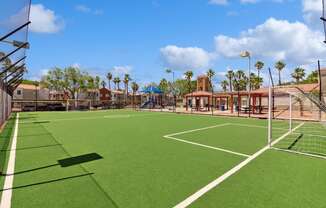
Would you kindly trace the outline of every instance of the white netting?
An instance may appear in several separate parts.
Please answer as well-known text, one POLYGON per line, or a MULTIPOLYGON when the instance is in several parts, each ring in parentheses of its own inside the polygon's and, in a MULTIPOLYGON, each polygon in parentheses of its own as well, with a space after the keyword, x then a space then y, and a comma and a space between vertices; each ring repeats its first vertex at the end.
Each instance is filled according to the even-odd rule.
MULTIPOLYGON (((303 92, 299 89, 294 88, 289 91, 288 100, 289 101, 291 96, 291 102, 288 103, 288 107, 284 106, 287 112, 287 118, 284 117, 284 120, 273 120, 272 125, 273 139, 277 139, 284 135, 284 138, 274 145, 273 147, 277 149, 300 154, 307 154, 311 156, 326 157, 326 126, 325 121, 321 120, 325 117, 325 112, 323 104, 319 102, 316 92, 303 92)), ((275 109, 277 109, 278 105, 276 102, 275 109)), ((279 97, 276 94, 275 97, 279 97)))

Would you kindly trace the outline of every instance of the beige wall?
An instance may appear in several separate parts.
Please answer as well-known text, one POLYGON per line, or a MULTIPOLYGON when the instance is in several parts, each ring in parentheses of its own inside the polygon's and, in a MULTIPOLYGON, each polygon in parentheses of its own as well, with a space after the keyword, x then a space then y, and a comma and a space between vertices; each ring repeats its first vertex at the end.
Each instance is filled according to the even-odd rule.
MULTIPOLYGON (((30 89, 26 89, 18 87, 14 92, 13 97, 15 99, 32 100, 36 100, 36 90, 30 89)), ((49 98, 49 90, 45 89, 38 89, 37 92, 38 96, 37 97, 38 100, 48 100, 49 98)))
POLYGON ((326 69, 322 69, 324 70, 321 70, 321 81, 322 87, 321 85, 322 91, 322 93, 324 97, 325 102, 326 100, 326 69))

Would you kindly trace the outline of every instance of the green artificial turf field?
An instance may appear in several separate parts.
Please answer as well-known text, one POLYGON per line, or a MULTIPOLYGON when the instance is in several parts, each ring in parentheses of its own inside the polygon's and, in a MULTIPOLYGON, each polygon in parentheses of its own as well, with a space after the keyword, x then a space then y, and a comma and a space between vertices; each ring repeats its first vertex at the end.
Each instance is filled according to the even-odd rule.
MULTIPOLYGON (((227 172, 267 145, 267 121, 255 119, 216 117, 153 112, 140 112, 124 110, 111 110, 113 111, 20 113, 19 118, 14 179, 12 193, 11 208, 45 207, 49 208, 62 207, 132 207, 139 208, 156 207, 173 207, 186 199, 208 184, 227 172), (93 159, 94 154, 101 157, 93 159), (62 166, 62 159, 66 166, 62 166)), ((288 153, 272 149, 263 153, 233 175, 192 203, 190 207, 303 207, 326 207, 326 160, 288 153)), ((11 118, 1 135, 2 155, 2 166, 6 166, 10 149, 10 138, 12 138, 15 118, 11 118)), ((287 121, 275 121, 273 137, 275 139, 287 133, 287 121)), ((315 124, 308 123, 298 128, 297 132, 315 124)), ((1 176, 0 183, 3 187, 5 176, 1 176)))

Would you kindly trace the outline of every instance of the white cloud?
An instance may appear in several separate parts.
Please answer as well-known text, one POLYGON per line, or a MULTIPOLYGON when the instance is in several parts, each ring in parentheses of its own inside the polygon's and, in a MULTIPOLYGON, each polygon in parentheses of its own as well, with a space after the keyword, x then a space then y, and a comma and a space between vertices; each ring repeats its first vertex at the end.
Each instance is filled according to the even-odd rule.
POLYGON ((189 47, 183 48, 172 45, 170 45, 160 49, 161 55, 163 61, 165 66, 170 67, 174 69, 180 70, 193 69, 203 68, 209 66, 210 63, 213 58, 214 60, 214 55, 209 53, 202 49, 197 47, 189 47))
POLYGON ((70 66, 76 68, 80 69, 81 67, 82 66, 78 63, 75 63, 70 66))
POLYGON ((125 66, 114 66, 112 70, 111 71, 114 76, 118 76, 126 74, 130 74, 133 68, 132 66, 127 65, 125 66))
POLYGON ((91 12, 91 9, 88 7, 84 5, 77 5, 75 8, 76 10, 82 12, 87 13, 91 12))
POLYGON ((81 5, 77 5, 75 6, 75 10, 76 10, 83 13, 90 13, 96 15, 102 15, 104 13, 103 10, 97 9, 93 9, 85 5, 83 5, 79 4, 81 5))
POLYGON ((228 4, 228 0, 210 0, 209 3, 209 4, 220 5, 227 5, 228 4))
POLYGON ((303 13, 303 17, 306 23, 310 26, 317 29, 318 28, 322 28, 322 23, 320 19, 320 18, 322 15, 322 4, 321 0, 302 0, 303 13))
POLYGON ((60 31, 63 27, 64 25, 62 19, 61 19, 56 15, 54 11, 51 10, 46 8, 41 4, 35 4, 31 5, 30 17, 31 21, 30 29, 32 32, 41 33, 56 33, 60 31))
POLYGON ((216 50, 220 54, 226 57, 239 57, 239 53, 244 50, 248 50, 252 52, 254 57, 270 58, 268 59, 277 60, 281 59, 296 63, 301 63, 307 61, 314 60, 319 57, 321 57, 325 54, 326 50, 322 42, 324 40, 321 32, 312 30, 306 25, 300 22, 294 22, 292 23, 285 20, 278 20, 270 17, 267 21, 253 29, 250 29, 241 33, 240 37, 236 38, 222 35, 215 37, 216 50))
POLYGON ((256 3, 259 1, 257 0, 240 0, 241 3, 256 3))

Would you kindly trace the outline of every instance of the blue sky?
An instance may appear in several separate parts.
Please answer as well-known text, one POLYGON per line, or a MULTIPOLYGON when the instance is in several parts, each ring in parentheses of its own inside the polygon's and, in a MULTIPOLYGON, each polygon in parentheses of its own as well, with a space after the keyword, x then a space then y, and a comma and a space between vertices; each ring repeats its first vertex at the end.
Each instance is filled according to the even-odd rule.
POLYGON ((259 59, 266 63, 266 67, 271 66, 277 60, 284 60, 288 65, 283 75, 289 79, 290 70, 297 66, 303 66, 310 70, 314 67, 313 63, 319 58, 326 54, 326 49, 323 44, 322 26, 319 20, 321 5, 319 0, 193 0, 94 0, 90 1, 82 0, 69 1, 63 0, 34 0, 31 13, 32 24, 29 37, 31 48, 28 53, 29 78, 37 79, 49 69, 55 66, 63 67, 73 65, 88 71, 92 74, 103 76, 109 71, 121 76, 127 71, 135 80, 143 84, 153 81, 159 81, 162 77, 170 78, 163 72, 166 67, 176 70, 177 77, 181 77, 185 70, 190 69, 197 75, 205 72, 209 67, 217 71, 216 82, 223 79, 223 73, 228 69, 247 69, 247 61, 238 57, 241 50, 249 50, 252 54, 253 62, 259 59))

